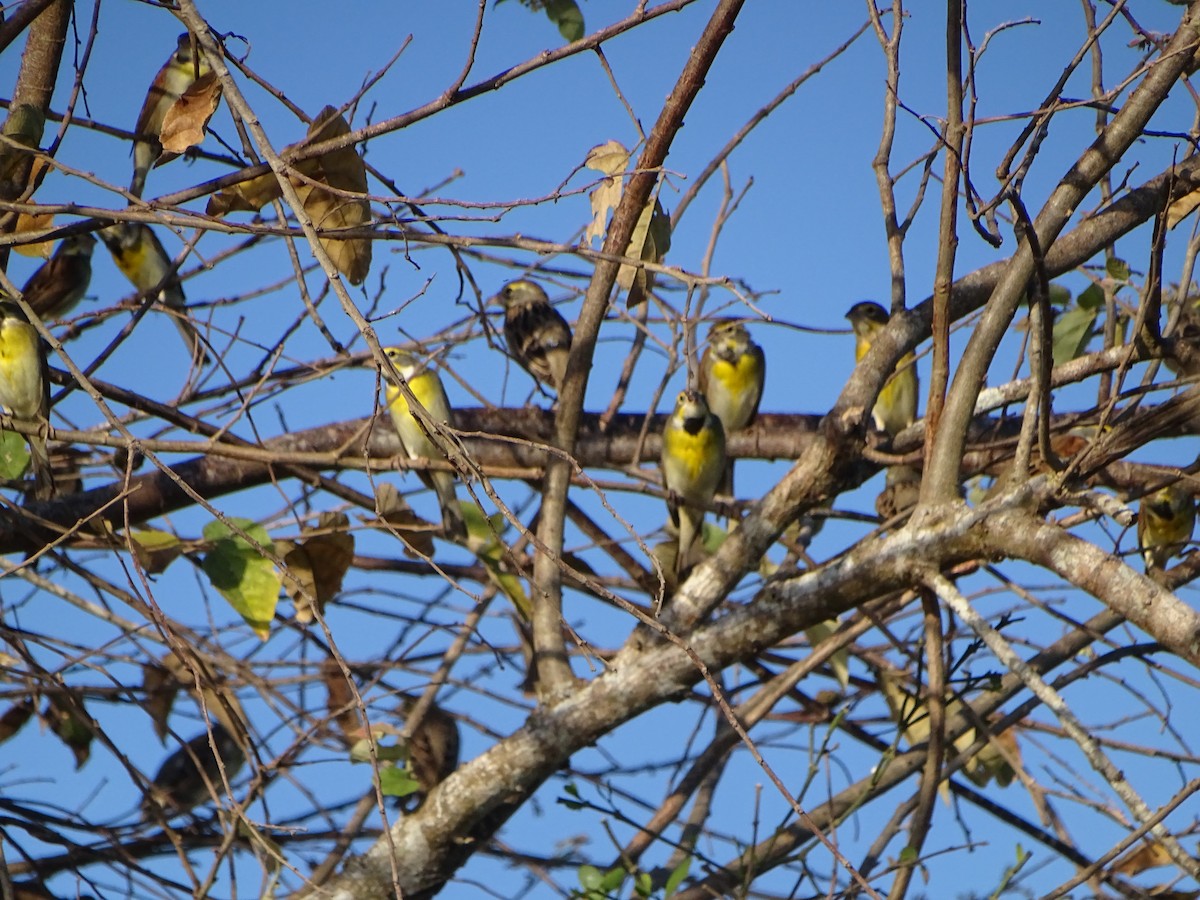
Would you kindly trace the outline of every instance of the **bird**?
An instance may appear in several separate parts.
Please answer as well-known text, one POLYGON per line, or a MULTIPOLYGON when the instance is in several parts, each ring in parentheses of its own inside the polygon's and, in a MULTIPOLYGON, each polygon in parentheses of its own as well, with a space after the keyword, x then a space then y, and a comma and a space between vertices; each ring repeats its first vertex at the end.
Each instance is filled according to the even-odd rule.
POLYGON ((144 223, 122 222, 102 229, 99 233, 119 269, 142 295, 156 293, 156 299, 171 310, 171 316, 180 334, 187 345, 193 362, 203 364, 209 360, 200 335, 185 312, 186 298, 172 261, 152 229, 144 223))
MULTIPOLYGON (((762 348, 752 340, 744 323, 736 320, 725 320, 713 324, 708 333, 707 345, 701 359, 698 374, 698 383, 710 410, 720 419, 726 436, 754 424, 764 387, 766 364, 762 348)), ((733 462, 728 460, 720 490, 722 494, 733 495, 733 462)))
POLYGON ((885 522, 911 510, 919 500, 922 474, 919 469, 905 465, 887 467, 885 474, 885 487, 877 497, 875 503, 876 511, 885 522))
POLYGON ((663 430, 660 462, 665 487, 668 493, 668 508, 672 522, 678 530, 679 540, 675 566, 677 575, 682 575, 693 543, 701 533, 705 511, 712 501, 725 470, 726 461, 725 436, 721 421, 709 408, 703 394, 694 388, 678 393, 674 410, 663 430))
MULTIPOLYGON (((894 372, 880 391, 873 410, 874 423, 878 429, 894 436, 916 421, 918 382, 914 357, 909 353, 899 361, 894 372)), ((855 349, 855 361, 860 362, 870 349, 874 338, 889 322, 889 314, 880 304, 870 301, 864 301, 853 305, 846 315, 852 326, 856 338, 855 349)))
MULTIPOLYGON (((17 306, 10 301, 2 301, 0 305, 0 402, 15 419, 48 425, 49 403, 49 383, 45 346, 38 333, 17 306)), ((55 487, 44 436, 28 435, 30 463, 34 478, 33 497, 37 500, 49 500, 55 495, 55 487)))
POLYGON ((52 257, 36 270, 23 287, 22 294, 25 301, 42 320, 61 318, 73 309, 85 295, 91 280, 91 259, 96 240, 89 232, 65 237, 52 257))
POLYGON ((1167 563, 1172 557, 1180 555, 1192 536, 1196 514, 1195 499, 1178 481, 1164 486, 1142 498, 1138 518, 1137 536, 1147 572, 1164 569, 1167 563))
MULTIPOLYGON (((411 812, 418 808, 430 792, 458 768, 461 741, 457 720, 433 703, 428 707, 407 743, 407 765, 414 779, 420 786, 419 791, 404 798, 406 811, 411 812)), ((416 704, 416 698, 406 697, 402 705, 402 713, 406 719, 416 704)))
POLYGON ((501 304, 505 311, 504 332, 509 351, 513 358, 537 380, 559 392, 565 379, 567 362, 572 342, 571 328, 561 314, 551 306, 547 295, 541 286, 530 280, 522 279, 507 283, 493 299, 501 304))
POLYGON ((134 129, 135 139, 133 150, 134 169, 129 192, 140 199, 143 193, 147 174, 163 154, 159 138, 167 112, 197 79, 211 71, 211 65, 201 51, 193 45, 192 35, 185 32, 179 36, 176 50, 158 72, 149 88, 134 129))
POLYGON ((145 820, 152 818, 158 813, 168 819, 187 812, 213 798, 221 791, 226 782, 231 782, 245 763, 245 754, 231 733, 220 722, 213 722, 211 727, 190 740, 167 758, 157 772, 141 804, 145 820))
MULTIPOLYGON (((421 362, 412 354, 397 347, 386 347, 383 352, 408 385, 409 389, 434 422, 452 425, 452 412, 442 382, 434 370, 421 362)), ((389 412, 408 459, 442 460, 446 455, 429 435, 426 428, 412 413, 407 398, 385 369, 385 395, 389 412)), ((417 474, 425 485, 436 493, 441 509, 444 534, 449 539, 462 540, 468 535, 456 493, 454 473, 447 471, 420 470, 417 474)))

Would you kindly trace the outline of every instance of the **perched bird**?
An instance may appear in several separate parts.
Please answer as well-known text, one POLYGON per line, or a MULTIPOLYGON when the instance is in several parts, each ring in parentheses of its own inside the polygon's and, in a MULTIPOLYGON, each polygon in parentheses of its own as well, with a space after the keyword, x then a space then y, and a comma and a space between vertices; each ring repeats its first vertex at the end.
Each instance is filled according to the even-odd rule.
POLYGON ((198 47, 194 47, 191 35, 186 32, 179 36, 176 50, 156 75, 148 91, 134 129, 136 137, 133 150, 134 170, 129 192, 141 198, 147 175, 163 153, 159 139, 166 114, 196 80, 210 71, 212 67, 198 47))
POLYGON ((1164 569, 1170 559, 1181 554, 1193 534, 1196 512, 1194 497, 1182 485, 1177 482, 1164 486, 1142 498, 1139 509, 1137 535, 1147 572, 1164 569))
POLYGON ((915 506, 919 498, 922 475, 921 471, 909 466, 899 465, 886 468, 885 476, 885 487, 877 497, 875 503, 876 511, 885 522, 896 516, 909 511, 915 506))
MULTIPOLYGON (((434 370, 423 364, 413 355, 394 346, 383 351, 395 368, 408 384, 410 390, 433 421, 452 425, 452 413, 442 382, 434 370)), ((446 456, 430 437, 426 429, 414 415, 404 394, 385 372, 385 393, 388 409, 407 456, 411 459, 440 460, 446 456)), ((446 537, 452 539, 465 539, 467 533, 456 493, 454 473, 447 471, 420 470, 417 474, 425 485, 435 491, 441 508, 443 527, 446 537)))
MULTIPOLYGON (((45 347, 36 330, 28 321, 18 307, 10 302, 0 302, 0 402, 14 418, 27 422, 48 423, 49 403, 49 385, 45 347)), ((55 490, 45 438, 29 434, 30 464, 34 477, 34 499, 47 500, 54 496, 55 490)))
POLYGON ((171 754, 162 764, 142 802, 144 817, 150 819, 159 810, 166 819, 185 813, 215 797, 221 792, 226 781, 232 781, 244 764, 245 756, 241 747, 226 728, 218 722, 213 722, 210 732, 204 731, 171 754), (224 768, 224 781, 221 773, 224 768))
MULTIPOLYGON (((873 410, 875 426, 893 436, 916 421, 918 382, 914 357, 909 353, 899 361, 894 372, 880 392, 873 410)), ((870 349, 873 339, 886 325, 889 319, 887 311, 876 302, 864 301, 854 305, 845 316, 852 324, 856 340, 855 353, 856 362, 861 361, 870 349)))
POLYGON ((193 362, 203 364, 209 360, 200 335, 188 317, 185 308, 186 298, 171 259, 149 225, 138 223, 117 223, 100 231, 100 236, 121 272, 143 295, 154 294, 156 299, 171 310, 171 317, 188 347, 193 362))
POLYGON ((72 310, 86 294, 91 278, 91 259, 96 240, 91 234, 84 233, 64 238, 52 257, 34 272, 22 289, 24 299, 42 320, 60 318, 72 310))
POLYGON ((668 506, 672 522, 677 528, 679 537, 676 561, 676 575, 682 574, 694 541, 701 533, 705 510, 711 503, 725 469, 726 459, 724 431, 719 418, 710 411, 703 395, 698 390, 690 389, 679 393, 674 411, 668 420, 662 434, 661 464, 665 488, 668 492, 668 506))
MULTIPOLYGON (((408 738, 407 753, 407 765, 413 777, 420 786, 420 791, 405 798, 405 809, 410 812, 419 807, 430 792, 458 768, 460 753, 460 736, 457 720, 436 705, 430 705, 422 717, 416 729, 408 738)), ((415 698, 405 698, 402 711, 406 718, 416 704, 415 698)))
POLYGON ((572 339, 570 327, 561 314, 551 306, 545 291, 533 281, 523 279, 506 284, 495 298, 505 309, 504 331, 510 355, 536 379, 558 391, 563 383, 572 339))
MULTIPOLYGON (((726 435, 750 426, 756 417, 764 386, 766 362, 762 348, 752 340, 744 324, 734 319, 715 323, 709 331, 706 348, 702 356, 698 376, 699 386, 704 395, 710 410, 720 419, 726 435)), ((728 460, 720 492, 733 495, 733 462, 728 460)))

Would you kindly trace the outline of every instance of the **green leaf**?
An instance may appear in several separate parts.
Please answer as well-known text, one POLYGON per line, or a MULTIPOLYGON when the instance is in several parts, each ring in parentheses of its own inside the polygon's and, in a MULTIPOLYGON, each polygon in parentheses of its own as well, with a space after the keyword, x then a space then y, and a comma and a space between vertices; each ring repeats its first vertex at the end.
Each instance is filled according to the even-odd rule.
POLYGON ((407 768, 388 766, 379 768, 380 789, 383 795, 395 797, 405 797, 420 790, 420 785, 407 768))
POLYGON ((146 530, 131 530, 129 534, 133 541, 134 554, 140 566, 149 574, 157 574, 165 570, 169 564, 181 555, 183 547, 181 542, 175 535, 157 530, 148 529, 146 530))
MULTIPOLYGON (((600 884, 600 889, 607 893, 611 893, 615 892, 620 888, 626 877, 626 872, 624 868, 619 867, 615 867, 606 872, 600 884)), ((643 873, 647 879, 650 877, 643 873)))
POLYGON ((1129 265, 1122 259, 1114 257, 1106 261, 1106 273, 1114 280, 1122 283, 1126 283, 1130 280, 1131 273, 1129 265))
POLYGON ((574 0, 546 0, 545 11, 548 17, 557 27, 561 35, 566 41, 571 42, 581 39, 585 33, 584 20, 580 9, 574 0))
POLYGON ((1064 286, 1057 283, 1051 283, 1049 286, 1049 301, 1052 306, 1058 308, 1066 308, 1070 303, 1072 296, 1071 291, 1064 286))
POLYGON ((1081 308, 1092 310, 1098 310, 1104 306, 1104 292, 1097 284, 1091 284, 1088 288, 1083 291, 1078 298, 1077 303, 1081 308))
POLYGON ((1055 365, 1060 365, 1078 357, 1082 354, 1095 333, 1098 310, 1085 308, 1082 304, 1083 295, 1080 296, 1081 305, 1068 310, 1058 318, 1053 327, 1053 361, 1055 365))
POLYGON ((0 478, 7 480, 19 480, 24 474, 30 463, 30 454, 23 436, 15 432, 5 431, 0 433, 0 478))
MULTIPOLYGON (((252 544, 224 523, 214 520, 203 529, 203 536, 212 546, 201 563, 213 586, 243 618, 256 634, 265 640, 269 636, 271 623, 279 597, 282 579, 273 562, 252 544)), ((267 551, 274 552, 274 546, 264 527, 248 519, 230 519, 231 524, 241 530, 267 551)))
POLYGON ((672 871, 665 884, 665 897, 670 898, 677 890, 689 873, 692 858, 688 856, 672 871))
POLYGON ((579 882, 582 888, 587 891, 593 891, 598 890, 603 879, 603 875, 598 868, 590 865, 582 865, 578 871, 578 876, 579 882))
POLYGON ((649 898, 653 891, 653 881, 649 873, 643 871, 638 873, 635 879, 635 891, 639 897, 649 898))
POLYGON ((900 852, 899 863, 902 865, 911 865, 917 862, 918 858, 918 853, 915 847, 907 846, 900 852))

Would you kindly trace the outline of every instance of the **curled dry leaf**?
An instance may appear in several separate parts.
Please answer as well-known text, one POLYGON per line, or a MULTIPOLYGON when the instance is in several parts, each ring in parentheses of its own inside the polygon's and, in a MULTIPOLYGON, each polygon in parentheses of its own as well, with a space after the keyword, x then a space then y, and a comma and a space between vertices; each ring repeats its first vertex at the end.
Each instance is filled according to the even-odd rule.
POLYGON ((154 165, 161 165, 178 155, 203 142, 205 128, 219 105, 222 89, 215 72, 209 71, 196 80, 167 111, 164 117, 160 137, 163 153, 154 165))
MULTIPOLYGON (((181 680, 178 673, 168 666, 160 663, 153 663, 143 667, 142 688, 143 692, 142 707, 150 716, 156 735, 164 741, 169 733, 168 720, 181 686, 181 680)), ((175 660, 174 653, 167 654, 175 660)))
POLYGON ((381 522, 390 531, 394 531, 405 545, 405 554, 411 558, 418 558, 432 556, 434 552, 434 544, 432 534, 434 527, 420 518, 411 509, 393 484, 386 482, 376 484, 376 506, 381 522))
MULTIPOLYGON (((353 146, 331 151, 297 163, 290 180, 315 227, 322 232, 367 226, 370 219, 370 208, 365 196, 346 196, 346 194, 365 195, 367 189, 366 168, 353 146)), ((207 205, 207 214, 220 216, 233 211, 255 211, 280 196, 279 184, 273 172, 217 192, 207 205)), ((352 284, 361 284, 368 274, 372 256, 372 242, 363 238, 340 238, 324 234, 320 238, 323 247, 340 273, 352 284)), ((332 139, 350 132, 349 125, 333 106, 327 106, 314 120, 304 141, 290 147, 285 152, 332 139)))
POLYGON ((17 733, 29 721, 35 710, 33 699, 26 698, 9 707, 0 717, 0 743, 7 741, 17 733))
MULTIPOLYGON (((365 164, 352 146, 325 153, 311 161, 315 166, 300 168, 312 181, 294 179, 295 187, 306 211, 319 231, 364 227, 370 221, 370 207, 365 197, 348 197, 333 191, 365 195, 367 188, 365 164), (323 190, 322 184, 334 190, 323 190)), ((339 272, 352 284, 362 284, 369 271, 372 254, 371 240, 360 238, 341 239, 322 236, 321 243, 339 272)), ((306 144, 320 143, 349 133, 350 129, 345 119, 331 106, 323 109, 310 128, 306 144)))
MULTIPOLYGON (((54 215, 50 213, 23 213, 18 214, 14 230, 18 234, 25 234, 43 231, 52 227, 54 215)), ((53 240, 47 240, 34 243, 15 244, 14 248, 17 253, 26 257, 42 259, 48 259, 53 255, 53 251, 57 242, 53 240)))
POLYGON ((81 768, 90 756, 90 747, 95 731, 90 719, 84 708, 82 699, 79 695, 66 696, 62 694, 51 695, 49 703, 43 713, 43 717, 50 729, 73 753, 75 760, 75 769, 81 768))
POLYGON ((321 513, 316 529, 305 529, 304 534, 312 535, 300 543, 284 547, 277 544, 277 549, 293 579, 284 579, 284 587, 295 603, 295 619, 302 624, 307 624, 313 617, 312 600, 316 602, 319 611, 341 591, 344 577, 353 560, 355 544, 353 535, 348 533, 349 521, 345 514, 338 512, 321 513))
MULTIPOLYGON (((583 165, 607 176, 590 195, 593 218, 585 233, 585 240, 590 243, 603 237, 609 213, 618 205, 623 190, 622 177, 629 163, 630 154, 619 142, 611 140, 590 149, 583 165)), ((659 263, 670 248, 670 218, 654 195, 640 215, 624 255, 647 262, 659 263)), ((627 305, 631 307, 641 303, 653 286, 653 274, 640 267, 623 265, 618 272, 617 284, 628 292, 627 305)))
POLYGON ((357 710, 357 704, 350 684, 341 667, 335 659, 329 657, 324 660, 321 667, 321 678, 327 690, 327 707, 330 718, 336 723, 345 746, 349 748, 366 735, 357 710))
POLYGON ((165 570, 171 562, 180 556, 183 550, 183 544, 176 536, 166 532, 151 530, 132 530, 130 534, 134 556, 140 566, 147 574, 158 574, 165 570))

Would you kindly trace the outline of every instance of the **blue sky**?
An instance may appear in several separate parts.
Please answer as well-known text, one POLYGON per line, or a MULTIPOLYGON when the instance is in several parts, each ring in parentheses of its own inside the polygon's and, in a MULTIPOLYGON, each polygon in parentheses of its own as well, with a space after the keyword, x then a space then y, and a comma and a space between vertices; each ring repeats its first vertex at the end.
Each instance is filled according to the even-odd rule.
MULTIPOLYGON (((889 274, 872 161, 878 141, 885 67, 870 31, 755 130, 729 160, 731 190, 744 196, 716 243, 711 274, 732 276, 760 294, 759 307, 779 323, 843 330, 845 309, 861 298, 887 299, 889 274)), ((430 202, 429 212, 471 220, 445 224, 454 233, 575 241, 590 217, 581 165, 589 148, 612 138, 632 146, 637 133, 594 55, 586 52, 370 143, 367 157, 409 193, 497 206, 485 209, 430 202), (522 202, 551 195, 564 182, 577 192, 557 201, 522 202)), ((216 29, 246 37, 247 63, 309 114, 345 101, 412 36, 395 65, 358 105, 352 125, 398 116, 438 97, 462 70, 476 6, 358 1, 339 10, 328 4, 208 3, 203 10, 216 29)), ((663 203, 668 209, 730 135, 787 83, 850 36, 866 16, 862 4, 802 0, 758 0, 744 10, 670 154, 663 203)), ((979 116, 1035 109, 1085 34, 1077 4, 995 0, 969 4, 975 43, 1000 24, 1039 18, 997 34, 980 66, 979 116)), ((344 651, 360 659, 435 653, 473 604, 453 591, 435 605, 439 580, 373 574, 358 577, 328 620, 344 651), (361 609, 428 616, 430 635, 394 626, 373 631, 361 609)), ((244 374, 264 356, 250 343, 270 343, 302 310, 284 243, 274 240, 186 281, 188 298, 219 333, 243 336, 226 357, 234 373, 244 374), (222 306, 222 300, 275 281, 280 287, 251 302, 222 306)), ((131 129, 150 79, 174 46, 179 23, 150 4, 113 2, 104 5, 80 114, 131 129)), ((448 252, 413 245, 410 264, 392 243, 379 243, 365 289, 350 292, 365 311, 385 286, 377 308, 402 311, 376 325, 384 341, 429 336, 473 314, 455 300, 459 284, 448 252)), ((66 751, 32 727, 0 749, 5 791, 118 814, 133 807, 138 796, 127 775, 102 748, 81 772, 72 773, 66 751)), ((811 334, 764 323, 753 328, 770 361, 763 411, 819 413, 829 408, 854 366, 849 335, 811 334)), ((648 131, 714 5, 705 1, 659 19, 603 47, 618 85, 648 131)), ((372 411, 372 372, 344 371, 284 392, 255 408, 253 424, 265 436, 365 415, 372 411)), ((183 560, 147 587, 166 613, 203 628, 216 621, 226 647, 257 659, 298 658, 297 638, 282 631, 262 648, 183 560)), ((98 375, 168 403, 184 384, 188 363, 166 317, 149 316, 98 375)), ((562 43, 552 24, 510 0, 487 10, 470 85, 562 43)), ((901 96, 915 114, 936 117, 944 107, 941 22, 931 4, 914 4, 907 25, 901 96)), ((548 855, 556 836, 585 835, 593 848, 606 847, 601 816, 559 808, 562 782, 555 780, 502 834, 508 845, 548 855)), ((972 850, 933 868, 930 897, 992 886, 1012 859, 1013 837, 972 818, 972 850)), ((494 405, 521 405, 532 387, 528 377, 478 336, 451 351, 448 365, 494 405)), ((1035 209, 1093 134, 1094 112, 1082 109, 1060 115, 1025 185, 1027 203, 1035 209)), ((19 585, 6 578, 3 604, 23 627, 50 629, 85 647, 98 643, 94 619, 41 597, 18 607, 19 585)), ((128 144, 72 127, 58 158, 111 184, 128 182, 128 144)), ((668 263, 696 273, 702 263, 722 194, 719 177, 706 187, 674 235, 668 263)), ((757 804, 768 828, 785 810, 746 757, 719 789, 720 807, 737 823, 757 804)), ((912 225, 907 252, 910 303, 929 295, 936 258, 937 184, 912 225)), ((367 772, 328 750, 314 752, 295 776, 327 798, 353 799, 367 786, 367 772)), ((142 771, 152 772, 165 753, 142 714, 114 705, 93 710, 142 771)), ((579 772, 603 768, 605 755, 668 761, 680 746, 658 747, 635 721, 571 761, 579 772)), ((606 324, 589 387, 589 410, 606 406, 632 333, 627 322, 606 324)), ((218 500, 221 511, 262 520, 275 532, 294 528, 286 492, 266 488, 218 500)), ((525 712, 455 685, 446 704, 501 734, 517 726, 525 712)), ((1023 121, 980 126, 972 172, 983 194, 994 191, 993 168, 1023 121)), ((566 615, 601 645, 619 641, 629 622, 590 600, 572 596, 566 615)), ((305 126, 263 92, 249 85, 247 95, 277 149, 302 138, 305 126)), ((120 208, 121 197, 74 177, 50 177, 38 199, 120 208)), ((226 168, 203 161, 174 163, 150 173, 149 198, 224 174, 226 168)), ((642 411, 666 374, 666 355, 650 347, 633 385, 628 410, 642 411)), ((101 246, 96 253, 91 291, 98 310, 130 292, 101 246)), ((894 168, 929 150, 934 138, 928 126, 901 111, 894 168)), ((1013 240, 995 250, 963 226, 958 256, 960 275, 1009 254, 1013 240)), ((1138 146, 1133 184, 1161 170, 1182 147, 1162 137, 1138 146)), ((835 789, 862 776, 873 760, 841 738, 830 776, 835 789)), ((665 516, 660 499, 617 494, 620 512, 648 532, 665 516)), ((656 714, 655 733, 711 735, 711 715, 698 725, 689 707, 656 714)), ((287 359, 314 360, 331 354, 313 326, 305 321, 286 345, 287 359)), ((767 490, 787 468, 783 462, 740 466, 739 489, 751 495, 767 490)), ((1121 23, 1104 44, 1110 84, 1136 60, 1121 23)), ((1187 131, 1196 109, 1181 88, 1153 123, 1164 131, 1187 131)), ((517 873, 483 858, 461 874, 517 895, 517 873)), ((1168 32, 1180 13, 1160 0, 1140 0, 1132 10, 1144 26, 1168 32)), ((867 528, 836 522, 813 545, 818 559, 834 555, 867 528)), ((509 692, 521 674, 496 668, 482 643, 467 668, 509 692)), ((254 707, 264 748, 284 746, 291 736, 275 710, 254 707)), ((779 745, 769 757, 796 784, 805 774, 807 747, 779 745)), ((116 332, 111 321, 67 346, 74 359, 88 361, 116 332)), ((79 391, 56 410, 62 421, 83 427, 101 419, 79 391)), ((480 260, 472 269, 486 297, 517 270, 480 260)), ((349 319, 329 299, 320 307, 336 337, 362 350, 349 319)), ((582 5, 590 31, 634 6, 593 0, 582 5)), ((301 799, 282 781, 268 792, 271 817, 283 818, 301 799)), ((550 290, 572 320, 583 281, 559 279, 550 290)), ((197 537, 209 514, 191 510, 171 517, 168 526, 197 537)), ((878 482, 838 500, 839 508, 869 512, 878 482)), ((929 849, 961 845, 968 839, 940 809, 945 822, 929 849)), ((1082 616, 1095 607, 1052 584, 1045 596, 1082 616)), ((494 739, 482 729, 465 729, 464 758, 475 756, 494 739)), ((1149 237, 1141 234, 1117 247, 1139 269, 1149 237)), ((197 245, 202 259, 211 259, 234 241, 212 233, 197 245)), ((656 804, 662 787, 642 776, 622 783, 656 804)), ((508 623, 498 614, 482 630, 490 641, 512 641, 508 623)), ((215 135, 237 146, 227 107, 211 123, 215 135)), ((875 809, 844 826, 862 840, 871 834, 875 809)), ((1086 64, 1063 91, 1070 98, 1089 94, 1086 64)), ((12 51, 0 59, 0 83, 11 84, 19 57, 12 51)), ((364 534, 359 553, 394 554, 394 547, 364 534)), ((10 264, 10 276, 20 285, 36 265, 23 257, 10 264)), ((1168 247, 1168 274, 1178 270, 1184 242, 1182 233, 1168 247)), ((1037 817, 1018 785, 1000 798, 1037 817)), ((1060 864, 1034 880, 1046 889, 1068 875, 1060 864)), ((79 557, 120 579, 108 554, 79 557)), ((911 174, 898 187, 901 210, 911 202, 916 182, 911 174)), ((528 267, 539 263, 531 254, 498 251, 495 255, 528 267)), ((427 659, 398 683, 419 690, 427 659)), ((586 275, 586 262, 562 256, 549 262, 586 275)), ((1175 444, 1160 453, 1190 460, 1196 448, 1175 444)), ((452 402, 478 403, 447 377, 452 402)), ((675 371, 666 385, 664 410, 685 376, 675 371)), ((243 871, 238 897, 253 893, 252 866, 243 871)), ((732 855, 730 842, 705 847, 717 861, 732 855)), ((1006 595, 980 601, 990 611, 1016 603, 1006 595)), ((550 887, 530 885, 529 897, 559 896, 550 887)), ((433 498, 424 493, 413 504, 432 516, 433 498)), ((1087 282, 1074 275, 1063 281, 1077 293, 1087 282)), ((308 288, 319 293, 321 277, 310 269, 308 288)), ((194 410, 220 421, 229 410, 194 410)), ((305 695, 297 701, 319 708, 323 698, 305 695)), ((709 309, 734 299, 714 293, 709 309)), ((993 384, 1011 374, 998 364, 993 384)))

